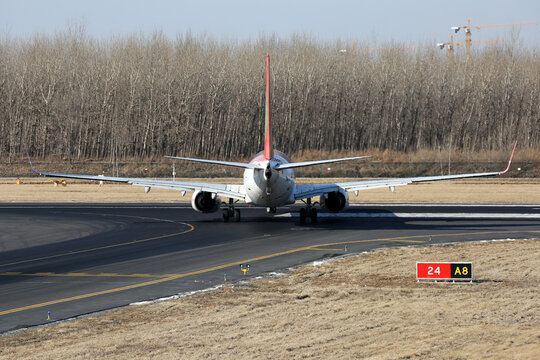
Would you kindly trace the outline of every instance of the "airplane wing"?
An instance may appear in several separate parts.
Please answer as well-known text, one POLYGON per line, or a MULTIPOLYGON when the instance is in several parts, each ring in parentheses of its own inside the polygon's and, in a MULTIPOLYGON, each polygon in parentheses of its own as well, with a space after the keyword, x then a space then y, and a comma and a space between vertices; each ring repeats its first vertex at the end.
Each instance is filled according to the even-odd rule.
POLYGON ((481 173, 461 174, 451 175, 435 176, 421 177, 399 178, 393 179, 375 180, 359 181, 355 182, 339 183, 335 184, 348 191, 355 191, 379 188, 383 187, 402 186, 417 182, 425 182, 434 181, 455 179, 498 175, 503 172, 487 172, 485 173, 481 173))
POLYGON ((295 200, 300 200, 304 199, 323 195, 332 192, 338 191, 340 188, 338 184, 296 184, 295 188, 295 192, 294 194, 295 200))
POLYGON ((50 177, 69 178, 87 180, 117 182, 130 184, 136 186, 143 186, 146 188, 152 188, 152 187, 169 189, 188 192, 197 191, 204 191, 214 193, 220 196, 246 201, 246 194, 243 185, 229 184, 215 184, 209 183, 187 182, 138 178, 113 177, 98 175, 89 175, 73 174, 53 173, 36 171, 33 167, 29 157, 30 168, 33 172, 39 175, 50 177))
POLYGON ((466 178, 501 175, 507 173, 509 170, 517 144, 516 140, 507 168, 504 171, 496 172, 473 173, 463 174, 417 177, 401 178, 377 180, 370 180, 328 184, 302 185, 296 185, 295 198, 297 200, 318 196, 342 189, 356 192, 361 190, 365 190, 386 187, 402 186, 417 182, 424 182, 466 178))

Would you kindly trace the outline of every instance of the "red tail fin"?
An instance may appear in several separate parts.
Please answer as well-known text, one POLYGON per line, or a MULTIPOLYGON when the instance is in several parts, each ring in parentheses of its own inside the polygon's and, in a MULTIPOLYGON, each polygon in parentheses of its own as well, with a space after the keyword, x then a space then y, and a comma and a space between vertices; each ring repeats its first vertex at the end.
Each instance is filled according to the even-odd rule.
POLYGON ((265 135, 264 152, 264 156, 266 160, 270 160, 274 155, 273 149, 271 141, 271 136, 270 113, 270 59, 268 54, 267 56, 266 81, 266 93, 265 116, 265 135))

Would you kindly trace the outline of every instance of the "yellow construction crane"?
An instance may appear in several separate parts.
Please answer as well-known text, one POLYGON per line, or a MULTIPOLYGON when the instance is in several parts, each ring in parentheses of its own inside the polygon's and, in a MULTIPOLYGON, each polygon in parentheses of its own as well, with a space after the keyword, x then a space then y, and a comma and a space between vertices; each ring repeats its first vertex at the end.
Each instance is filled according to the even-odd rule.
POLYGON ((466 46, 466 57, 468 62, 470 59, 471 32, 471 29, 479 29, 490 28, 507 27, 522 26, 526 26, 539 25, 535 22, 521 23, 500 24, 494 25, 487 25, 471 26, 470 21, 472 20, 468 17, 466 26, 455 26, 450 28, 456 33, 461 30, 465 31, 466 38, 465 42, 466 46))
MULTIPOLYGON (((437 45, 440 49, 447 48, 449 53, 450 62, 453 66, 454 62, 454 46, 468 45, 470 48, 470 45, 477 44, 487 44, 502 43, 507 41, 505 40, 494 40, 476 41, 462 42, 454 43, 453 40, 453 34, 451 34, 450 37, 450 41, 447 43, 437 43, 437 45)), ((469 57, 466 58, 469 60, 469 57)), ((467 54, 469 55, 469 51, 467 54)))

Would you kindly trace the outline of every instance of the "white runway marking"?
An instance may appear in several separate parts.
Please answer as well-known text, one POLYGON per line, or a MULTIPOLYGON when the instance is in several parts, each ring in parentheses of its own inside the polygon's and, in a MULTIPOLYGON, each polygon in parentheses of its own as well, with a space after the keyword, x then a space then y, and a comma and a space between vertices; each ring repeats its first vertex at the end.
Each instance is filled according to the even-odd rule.
MULTIPOLYGON (((127 204, 116 205, 112 205, 100 203, 92 204, 69 204, 63 203, 53 204, 49 203, 44 205, 38 204, 25 205, 17 204, 4 204, 0 205, 0 209, 47 209, 70 208, 87 209, 85 208, 116 209, 161 209, 165 208, 170 209, 192 209, 192 206, 186 203, 175 205, 170 205, 166 203, 157 205, 153 205, 135 204, 131 205, 127 204)), ((421 207, 436 207, 440 208, 449 207, 461 207, 465 208, 474 207, 486 207, 511 208, 516 207, 529 208, 532 210, 540 210, 540 204, 459 204, 417 203, 351 203, 348 208, 369 207, 380 207, 384 206, 393 207, 402 207, 406 206, 421 207)), ((256 207, 240 206, 239 208, 243 210, 256 210, 265 209, 262 207, 256 207)), ((285 210, 290 207, 285 206, 283 207, 278 207, 278 210, 285 210)))
MULTIPOLYGON (((540 214, 516 213, 395 213, 390 212, 386 213, 318 213, 318 217, 323 218, 456 218, 479 219, 540 219, 540 214)), ((288 213, 284 214, 276 215, 276 217, 298 217, 299 213, 288 213)))
POLYGON ((476 204, 472 203, 468 204, 458 203, 401 203, 350 203, 349 206, 351 208, 358 207, 381 206, 397 206, 395 207, 403 206, 426 207, 465 207, 463 208, 472 207, 497 207, 501 208, 510 207, 508 208, 517 207, 531 207, 532 210, 539 210, 540 204, 476 204))
POLYGON ((76 205, 78 204, 70 205, 63 204, 53 205, 40 205, 36 204, 34 205, 0 205, 0 209, 65 209, 192 209, 192 206, 139 206, 141 205, 133 206, 124 206, 102 205, 98 204, 94 205, 76 205))

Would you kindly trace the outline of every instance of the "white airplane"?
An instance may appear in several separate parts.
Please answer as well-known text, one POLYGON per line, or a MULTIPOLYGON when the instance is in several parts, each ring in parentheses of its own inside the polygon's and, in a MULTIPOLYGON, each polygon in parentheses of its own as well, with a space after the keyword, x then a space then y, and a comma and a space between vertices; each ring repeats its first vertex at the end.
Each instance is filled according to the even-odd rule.
POLYGON ((348 191, 352 191, 357 195, 359 190, 387 187, 393 190, 395 186, 407 185, 411 183, 463 178, 499 175, 506 173, 509 169, 517 143, 515 144, 507 167, 504 171, 436 176, 389 179, 306 185, 295 183, 294 168, 367 158, 372 156, 361 156, 314 161, 292 162, 288 156, 272 147, 271 136, 270 107, 270 60, 267 54, 266 62, 265 144, 264 150, 260 152, 248 163, 169 156, 165 158, 244 168, 243 185, 188 182, 132 178, 42 172, 34 170, 29 157, 30 167, 36 174, 51 177, 83 179, 87 180, 119 182, 144 187, 147 193, 153 187, 182 191, 182 197, 187 192, 193 192, 191 203, 194 210, 204 213, 216 212, 224 204, 223 221, 227 223, 232 216, 236 222, 240 221, 240 210, 235 208, 235 203, 241 201, 254 206, 266 207, 268 213, 275 213, 277 207, 293 204, 297 201, 303 201, 306 205, 300 209, 300 222, 305 224, 306 218, 310 218, 312 223, 317 223, 317 210, 314 206, 318 203, 310 200, 315 197, 320 197, 318 204, 334 214, 343 210, 348 206, 348 191), (228 198, 229 202, 222 202, 221 197, 228 198))

